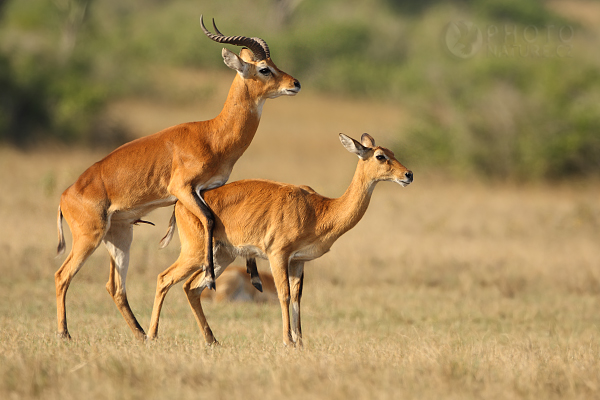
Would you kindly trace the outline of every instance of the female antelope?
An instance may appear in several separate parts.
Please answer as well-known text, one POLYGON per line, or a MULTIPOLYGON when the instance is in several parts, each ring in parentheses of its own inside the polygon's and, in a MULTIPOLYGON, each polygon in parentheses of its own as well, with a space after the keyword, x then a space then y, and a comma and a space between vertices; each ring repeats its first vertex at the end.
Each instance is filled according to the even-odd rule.
MULTIPOLYGON (((282 311, 283 325, 283 340, 286 345, 302 345, 300 306, 305 262, 316 259, 326 253, 338 238, 357 224, 366 211, 375 185, 380 181, 393 181, 404 187, 412 182, 413 174, 395 159, 393 153, 385 148, 376 146, 372 137, 363 133, 360 143, 341 133, 340 140, 345 148, 359 157, 358 165, 350 186, 340 198, 332 199, 320 195, 309 187, 291 185, 265 180, 244 180, 231 183, 206 193, 205 199, 215 214, 214 241, 215 272, 217 276, 238 256, 249 258, 258 257, 269 260, 282 311), (290 297, 292 305, 291 328, 289 311, 290 297)), ((157 336, 160 311, 166 294, 171 286, 189 276, 183 288, 208 345, 217 342, 205 318, 201 304, 201 293, 207 286, 207 278, 204 269, 204 229, 201 222, 181 203, 177 202, 170 229, 165 240, 167 244, 173 232, 172 227, 177 220, 181 242, 181 252, 177 261, 169 268, 159 275, 149 334, 149 339, 157 336)))

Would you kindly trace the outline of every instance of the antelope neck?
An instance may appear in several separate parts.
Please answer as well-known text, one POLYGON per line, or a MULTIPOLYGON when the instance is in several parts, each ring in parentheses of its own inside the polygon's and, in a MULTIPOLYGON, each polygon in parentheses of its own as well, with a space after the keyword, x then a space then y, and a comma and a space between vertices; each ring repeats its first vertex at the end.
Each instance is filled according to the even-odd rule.
POLYGON ((360 160, 350 185, 341 197, 334 199, 328 199, 327 215, 325 216, 326 222, 325 226, 330 226, 335 236, 338 237, 354 227, 363 217, 367 209, 375 186, 377 181, 365 177, 360 160))
POLYGON ((219 138, 217 145, 216 151, 230 151, 231 148, 241 149, 245 151, 253 139, 259 124, 263 104, 266 99, 258 98, 251 94, 243 79, 237 75, 230 89, 224 106, 221 112, 213 121, 218 128, 216 132, 219 138))

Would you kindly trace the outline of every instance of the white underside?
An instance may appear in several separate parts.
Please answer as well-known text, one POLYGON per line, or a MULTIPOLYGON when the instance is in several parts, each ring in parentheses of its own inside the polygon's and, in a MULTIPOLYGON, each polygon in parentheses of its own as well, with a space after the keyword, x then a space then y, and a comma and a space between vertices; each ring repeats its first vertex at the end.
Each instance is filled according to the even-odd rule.
MULTIPOLYGON (((233 257, 252 258, 258 258, 268 260, 268 255, 263 250, 256 246, 252 245, 244 245, 234 246, 228 245, 227 248, 233 257)), ((298 261, 310 261, 320 257, 329 251, 329 249, 323 251, 320 247, 315 245, 316 246, 308 246, 293 253, 287 262, 298 261)))
POLYGON ((122 222, 126 222, 130 223, 135 221, 141 218, 149 213, 155 209, 172 205, 178 200, 175 196, 170 196, 164 199, 161 199, 142 204, 134 208, 126 210, 117 210, 110 213, 109 218, 109 224, 113 223, 122 222))

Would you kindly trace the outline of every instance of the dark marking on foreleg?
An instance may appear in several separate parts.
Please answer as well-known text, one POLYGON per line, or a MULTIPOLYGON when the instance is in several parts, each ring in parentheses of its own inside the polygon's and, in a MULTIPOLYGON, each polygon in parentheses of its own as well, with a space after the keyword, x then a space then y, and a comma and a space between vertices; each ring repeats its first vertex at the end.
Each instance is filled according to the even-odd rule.
POLYGON ((247 260, 246 258, 246 263, 247 273, 250 274, 251 278, 251 282, 254 287, 261 292, 263 292, 262 283, 262 282, 258 273, 257 267, 256 260, 255 258, 248 258, 247 260))
POLYGON ((213 242, 214 220, 214 215, 212 211, 206 203, 200 194, 194 193, 194 197, 200 209, 207 220, 207 223, 205 227, 206 243, 206 263, 205 270, 206 272, 205 277, 208 289, 216 290, 216 289, 213 254, 213 242))
POLYGON ((147 221, 140 219, 138 219, 131 223, 134 225, 137 225, 141 223, 145 224, 149 224, 150 225, 155 226, 155 224, 149 221, 147 221))

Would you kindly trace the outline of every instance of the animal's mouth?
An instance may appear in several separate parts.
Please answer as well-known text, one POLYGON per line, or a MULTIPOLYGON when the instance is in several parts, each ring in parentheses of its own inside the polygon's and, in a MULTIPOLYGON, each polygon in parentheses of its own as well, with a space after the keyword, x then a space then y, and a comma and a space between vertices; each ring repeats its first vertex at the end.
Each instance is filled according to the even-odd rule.
POLYGON ((282 89, 277 92, 267 96, 267 98, 273 99, 282 96, 294 96, 299 93, 300 89, 295 87, 296 88, 288 89, 282 89))
POLYGON ((399 184, 403 187, 405 187, 409 185, 411 182, 412 184, 412 180, 395 180, 395 182, 399 184))
POLYGON ((298 94, 301 89, 296 87, 292 89, 285 89, 284 92, 285 95, 293 96, 297 94, 298 94))

